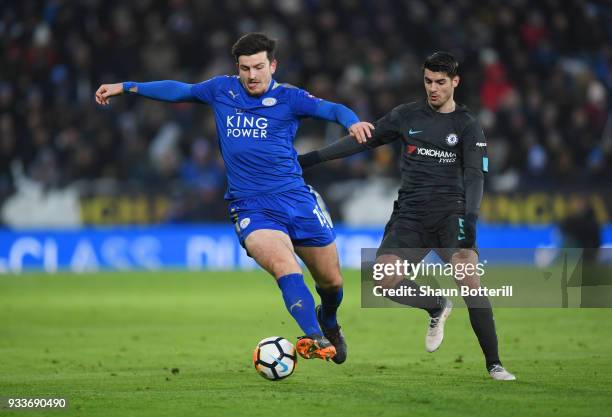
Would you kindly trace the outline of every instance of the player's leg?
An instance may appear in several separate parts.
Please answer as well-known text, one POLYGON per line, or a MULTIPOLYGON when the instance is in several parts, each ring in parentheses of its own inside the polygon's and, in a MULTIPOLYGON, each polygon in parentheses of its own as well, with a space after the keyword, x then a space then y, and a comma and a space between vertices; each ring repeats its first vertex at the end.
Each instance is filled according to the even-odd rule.
POLYGON ((334 242, 322 247, 316 247, 296 246, 295 249, 298 256, 302 259, 312 275, 316 285, 316 290, 320 297, 321 303, 316 310, 319 323, 324 334, 336 348, 336 354, 332 360, 339 364, 345 362, 347 355, 347 345, 342 331, 337 321, 337 311, 343 299, 343 279, 340 270, 336 244, 334 242))
POLYGON ((245 247, 252 258, 264 269, 274 276, 281 291, 287 309, 306 334, 321 333, 314 314, 314 300, 304 281, 301 268, 297 262, 289 236, 278 230, 258 229, 249 234, 245 240, 245 247))
MULTIPOLYGON (((389 296, 388 298, 398 303, 425 310, 430 315, 425 340, 425 347, 428 352, 433 352, 439 348, 444 338, 444 325, 452 309, 452 302, 444 297, 429 295, 421 295, 421 286, 413 280, 400 276, 387 276, 381 282, 383 288, 401 289, 410 288, 413 295, 405 291, 401 291, 399 296, 389 296)), ((376 262, 386 264, 394 264, 398 261, 408 260, 412 265, 421 261, 430 250, 427 246, 427 234, 421 221, 404 219, 396 220, 393 215, 385 230, 385 234, 379 250, 376 262)))
MULTIPOLYGON (((387 275, 379 282, 383 289, 387 289, 404 290, 397 292, 405 295, 387 295, 386 298, 403 305, 421 309, 427 311, 430 316, 433 316, 440 312, 445 303, 443 297, 426 295, 421 295, 421 286, 415 281, 400 275, 395 274, 393 275, 387 275)), ((394 265, 398 262, 404 262, 407 258, 403 255, 399 255, 390 253, 386 253, 376 257, 376 264, 389 264, 394 265)), ((415 263, 420 262, 424 257, 426 253, 418 257, 414 257, 411 259, 418 259, 415 263)))
MULTIPOLYGON (((387 296, 387 298, 404 305, 425 310, 429 315, 429 320, 425 340, 425 346, 427 351, 431 353, 437 350, 442 343, 444 336, 444 329, 445 323, 451 313, 453 305, 451 301, 441 296, 425 295, 421 295, 420 290, 421 286, 414 281, 403 277, 389 276, 380 281, 383 288, 394 289, 398 289, 411 288, 414 295, 409 295, 407 291, 400 291, 401 295, 387 296)), ((378 257, 376 262, 386 264, 386 263, 393 264, 398 260, 403 261, 404 256, 398 256, 390 254, 386 254, 378 257)), ((412 258, 419 261, 426 255, 412 258)))
POLYGON ((301 269, 297 262, 291 241, 288 235, 278 230, 258 229, 249 234, 245 240, 245 247, 251 256, 256 260, 259 265, 275 277, 287 309, 307 337, 308 348, 301 351, 300 341, 298 341, 298 350, 303 357, 312 358, 316 357, 324 359, 332 358, 335 354, 335 347, 324 338, 316 317, 314 299, 305 283, 301 269))
MULTIPOLYGON (((499 358, 498 342, 492 308, 488 297, 476 295, 463 297, 467 307, 472 328, 478 340, 484 355, 487 369, 494 379, 512 380, 516 378, 504 369, 499 358)), ((448 216, 446 223, 439 233, 440 242, 444 248, 437 252, 445 262, 451 262, 455 271, 461 270, 466 271, 465 265, 475 265, 467 270, 475 270, 475 266, 478 261, 478 254, 476 249, 456 249, 461 234, 459 216, 448 216)), ((459 288, 478 289, 480 285, 480 279, 476 274, 466 275, 460 280, 456 279, 456 283, 459 288)))
POLYGON ((316 289, 321 299, 321 311, 320 320, 325 326, 329 328, 337 326, 337 311, 343 299, 343 279, 340 270, 338 256, 335 241, 325 247, 312 247, 296 246, 295 249, 297 254, 304 262, 311 273, 316 285, 316 289))
POLYGON ((330 342, 324 339, 316 317, 313 297, 304 281, 301 268, 296 259, 292 243, 288 235, 285 219, 287 215, 282 203, 282 198, 275 195, 268 195, 259 197, 235 201, 230 204, 230 216, 235 226, 238 237, 248 254, 255 259, 257 263, 275 278, 281 291, 284 302, 288 311, 306 335, 310 335, 317 345, 310 357, 323 357, 327 358, 334 355, 334 349, 330 342))
POLYGON ((347 351, 346 342, 336 318, 336 313, 342 301, 343 295, 343 282, 339 266, 339 262, 335 242, 335 234, 333 230, 333 224, 322 199, 311 186, 303 189, 295 190, 287 196, 292 198, 293 208, 290 235, 296 251, 310 271, 316 284, 316 289, 321 299, 321 305, 317 307, 317 317, 324 335, 336 347, 336 354, 332 360, 337 363, 345 362, 347 351))
MULTIPOLYGON (((498 342, 492 308, 489 300, 487 296, 474 295, 463 296, 463 298, 468 308, 470 322, 473 330, 477 337, 485 358, 487 370, 494 379, 503 380, 516 380, 515 376, 506 371, 503 367, 499 357, 498 342)), ((476 251, 471 249, 459 249, 451 256, 451 261, 455 268, 461 264, 460 269, 453 270, 465 270, 464 265, 475 265, 478 261, 478 255, 476 251)), ((463 279, 455 281, 458 287, 464 287, 470 289, 476 289, 480 288, 480 279, 476 274, 466 275, 463 279)))
MULTIPOLYGON (((411 264, 417 264, 426 256, 429 251, 424 245, 422 225, 417 221, 401 220, 392 216, 386 227, 381 245, 377 251, 376 264, 394 264, 407 261, 411 264)), ((409 288, 413 290, 410 295, 407 290, 400 292, 407 295, 390 296, 386 297, 398 303, 425 310, 433 317, 440 312, 445 304, 443 297, 421 295, 420 286, 413 280, 401 275, 386 275, 379 284, 385 289, 402 289, 409 288)))
MULTIPOLYGON (((492 309, 489 299, 485 296, 465 296, 463 297, 469 312, 470 322, 485 356, 487 369, 500 362, 498 351, 498 343, 492 309)), ((474 250, 468 249, 459 249, 451 256, 451 262, 454 266, 455 270, 463 270, 466 268, 462 265, 476 264, 478 260, 477 254, 474 250)), ((462 280, 456 280, 456 284, 459 288, 478 289, 480 286, 480 278, 474 274, 470 276, 466 275, 462 280)))

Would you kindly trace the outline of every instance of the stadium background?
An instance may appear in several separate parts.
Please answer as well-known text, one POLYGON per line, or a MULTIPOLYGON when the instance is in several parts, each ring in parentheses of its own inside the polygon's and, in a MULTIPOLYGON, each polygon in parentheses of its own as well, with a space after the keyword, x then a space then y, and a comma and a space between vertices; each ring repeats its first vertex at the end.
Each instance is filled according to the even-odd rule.
MULTIPOLYGON (((161 103, 135 97, 117 97, 109 108, 100 108, 92 98, 99 83, 172 79, 195 83, 217 74, 236 72, 229 51, 236 38, 247 31, 265 31, 279 40, 277 80, 304 87, 317 96, 349 105, 365 120, 375 120, 398 104, 423 98, 420 64, 424 56, 438 49, 454 52, 461 62, 461 85, 456 98, 478 112, 488 138, 491 164, 481 213, 480 242, 481 246, 528 247, 564 244, 557 226, 585 200, 604 232, 603 244, 611 244, 612 126, 612 7, 604 2, 510 1, 315 1, 311 0, 198 2, 141 0, 130 2, 88 0, 5 3, 0 12, 0 195, 2 231, 0 235, 0 270, 17 271, 26 268, 93 270, 106 267, 123 269, 189 265, 189 236, 201 238, 199 267, 220 267, 213 259, 221 255, 206 249, 222 246, 236 255, 225 267, 243 266, 226 214, 224 168, 218 152, 212 112, 203 105, 161 103), (181 246, 178 263, 166 264, 163 250, 181 246), (122 226, 119 231, 98 226, 122 226)), ((307 170, 304 177, 324 195, 335 222, 343 225, 340 242, 342 254, 360 246, 376 246, 398 188, 398 146, 389 146, 307 170)), ((337 125, 308 120, 301 125, 295 145, 302 153, 344 135, 337 125)))
MULTIPOLYGON (((276 333, 294 341, 299 330, 288 317, 272 279, 260 270, 235 272, 255 267, 239 246, 225 212, 223 165, 219 159, 211 111, 202 105, 159 103, 137 97, 117 97, 108 108, 94 105, 93 93, 101 83, 169 79, 197 82, 219 73, 234 73, 229 47, 240 34, 258 29, 280 39, 278 80, 302 86, 316 95, 350 105, 365 120, 375 120, 397 104, 423 97, 419 65, 426 54, 444 48, 460 58, 462 81, 456 97, 478 113, 489 140, 490 167, 479 227, 479 245, 494 248, 576 245, 561 228, 573 216, 573 229, 586 230, 597 220, 604 245, 612 245, 612 121, 612 8, 607 1, 431 0, 117 1, 0 1, 0 272, 0 415, 52 415, 43 411, 5 411, 5 397, 68 398, 68 415, 83 416, 229 416, 332 415, 429 416, 566 416, 607 415, 612 406, 612 334, 606 330, 612 309, 495 308, 503 364, 519 378, 516 384, 499 385, 488 377, 465 310, 457 309, 446 329, 444 346, 433 356, 423 352, 424 315, 413 309, 361 308, 359 272, 345 268, 345 299, 339 316, 350 345, 350 359, 341 367, 319 361, 300 361, 296 374, 281 383, 267 383, 252 370, 251 352, 258 340, 276 333)), ((358 266, 361 247, 376 247, 398 186, 398 148, 390 146, 308 170, 305 177, 324 195, 338 228, 340 253, 344 267, 358 266)), ((344 134, 336 125, 305 120, 295 143, 300 152, 315 148, 344 134)), ((535 275, 534 269, 515 265, 501 268, 500 277, 505 283, 535 275)), ((536 277, 553 298, 559 294, 559 283, 547 274, 536 277)), ((590 287, 609 302, 611 285, 590 287)), ((564 288, 571 301, 581 288, 564 288)))

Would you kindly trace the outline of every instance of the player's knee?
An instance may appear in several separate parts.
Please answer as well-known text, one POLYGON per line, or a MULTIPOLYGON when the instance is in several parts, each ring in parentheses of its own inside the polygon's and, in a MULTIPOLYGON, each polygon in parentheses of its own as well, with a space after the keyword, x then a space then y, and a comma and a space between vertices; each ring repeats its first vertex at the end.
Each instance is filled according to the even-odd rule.
POLYGON ((331 291, 339 291, 343 286, 343 281, 342 276, 339 271, 338 272, 327 274, 324 276, 319 276, 316 281, 318 286, 323 289, 331 291))
POLYGON ((451 262, 455 264, 459 263, 466 264, 470 263, 473 264, 477 263, 478 259, 478 255, 474 250, 470 249, 460 249, 453 253, 451 257, 451 262))
POLYGON ((375 263, 384 265, 389 264, 394 264, 400 259, 397 255, 391 254, 384 254, 377 256, 375 263))
POLYGON ((380 283, 383 289, 393 289, 397 287, 397 286, 400 282, 402 278, 397 276, 387 276, 381 280, 380 283))
MULTIPOLYGON (((399 259, 397 255, 391 254, 385 254, 379 255, 376 259, 376 263, 382 271, 387 270, 386 265, 394 266, 399 259)), ((390 275, 384 274, 379 284, 385 289, 393 289, 399 284, 402 279, 400 276, 393 274, 390 275)))
POLYGON ((338 282, 336 282, 329 284, 329 283, 325 285, 318 284, 318 286, 327 291, 334 292, 336 292, 342 289, 343 288, 342 281, 338 282))
POLYGON ((290 274, 298 273, 302 273, 301 269, 297 263, 283 260, 276 260, 271 262, 270 263, 270 268, 273 275, 277 278, 290 274))
POLYGON ((469 289, 478 289, 480 286, 480 279, 479 277, 475 275, 470 275, 472 276, 466 276, 462 279, 459 281, 458 279, 458 283, 460 287, 466 287, 469 289))

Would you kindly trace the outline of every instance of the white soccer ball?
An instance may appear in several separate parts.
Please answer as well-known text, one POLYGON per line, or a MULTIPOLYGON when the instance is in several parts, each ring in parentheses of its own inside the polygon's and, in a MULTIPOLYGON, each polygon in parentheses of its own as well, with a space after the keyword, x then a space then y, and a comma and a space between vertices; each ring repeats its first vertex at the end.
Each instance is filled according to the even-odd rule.
POLYGON ((282 337, 275 336, 266 338, 260 341, 256 347, 253 354, 253 361, 256 371, 264 378, 274 381, 283 379, 289 376, 293 373, 297 362, 297 358, 295 346, 286 339, 282 337))

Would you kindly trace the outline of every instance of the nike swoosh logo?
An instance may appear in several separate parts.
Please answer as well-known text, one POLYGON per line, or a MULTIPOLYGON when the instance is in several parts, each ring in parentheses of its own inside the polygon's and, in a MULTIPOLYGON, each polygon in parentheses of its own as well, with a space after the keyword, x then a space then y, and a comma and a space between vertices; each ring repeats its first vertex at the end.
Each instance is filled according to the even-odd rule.
POLYGON ((287 372, 289 368, 288 365, 280 361, 272 356, 271 357, 275 363, 282 368, 282 372, 287 372))
POLYGON ((423 132, 423 130, 414 130, 410 129, 408 133, 410 135, 412 135, 423 132))

